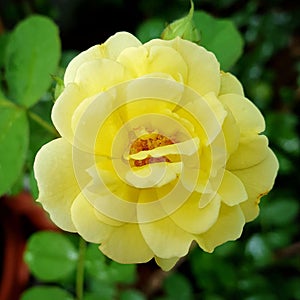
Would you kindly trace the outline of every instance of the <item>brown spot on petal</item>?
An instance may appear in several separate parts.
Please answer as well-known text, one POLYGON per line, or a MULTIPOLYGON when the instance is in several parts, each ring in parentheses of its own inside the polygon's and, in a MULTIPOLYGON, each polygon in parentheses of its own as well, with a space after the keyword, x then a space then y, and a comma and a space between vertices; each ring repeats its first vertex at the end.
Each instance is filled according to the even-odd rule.
POLYGON ((269 191, 266 191, 266 192, 259 194, 255 202, 255 204, 259 205, 260 201, 261 198, 269 193, 269 191))

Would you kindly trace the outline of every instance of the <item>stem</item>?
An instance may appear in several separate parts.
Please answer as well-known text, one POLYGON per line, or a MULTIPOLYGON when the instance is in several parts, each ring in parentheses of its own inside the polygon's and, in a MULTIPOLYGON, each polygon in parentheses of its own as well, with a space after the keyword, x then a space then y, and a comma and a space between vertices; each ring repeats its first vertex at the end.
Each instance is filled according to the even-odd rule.
POLYGON ((42 119, 40 116, 33 112, 29 111, 28 112, 29 117, 37 123, 47 131, 56 136, 56 137, 60 137, 59 136, 55 128, 50 124, 42 119))
POLYGON ((83 299, 84 283, 84 267, 86 248, 87 245, 84 239, 80 237, 79 244, 79 254, 77 267, 76 282, 76 292, 77 300, 81 300, 83 299))

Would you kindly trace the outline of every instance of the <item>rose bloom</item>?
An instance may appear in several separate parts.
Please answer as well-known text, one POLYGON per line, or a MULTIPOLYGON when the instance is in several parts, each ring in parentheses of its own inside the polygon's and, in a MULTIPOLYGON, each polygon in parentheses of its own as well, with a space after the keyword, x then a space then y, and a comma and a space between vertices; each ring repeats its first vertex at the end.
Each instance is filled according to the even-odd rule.
POLYGON ((216 246, 240 237, 245 224, 258 216, 260 198, 272 188, 278 168, 277 159, 269 148, 267 137, 261 134, 265 129, 264 117, 251 101, 245 98, 241 84, 232 74, 222 72, 214 54, 189 41, 178 38, 169 41, 156 39, 143 44, 130 33, 120 32, 109 38, 104 44, 94 46, 75 57, 67 67, 64 77, 65 88, 53 106, 52 119, 61 137, 50 142, 42 147, 36 156, 34 169, 39 191, 38 200, 56 224, 64 230, 78 233, 87 241, 100 244, 99 248, 106 255, 119 263, 142 263, 154 259, 163 270, 170 270, 179 259, 187 254, 193 241, 205 251, 212 252, 216 246))

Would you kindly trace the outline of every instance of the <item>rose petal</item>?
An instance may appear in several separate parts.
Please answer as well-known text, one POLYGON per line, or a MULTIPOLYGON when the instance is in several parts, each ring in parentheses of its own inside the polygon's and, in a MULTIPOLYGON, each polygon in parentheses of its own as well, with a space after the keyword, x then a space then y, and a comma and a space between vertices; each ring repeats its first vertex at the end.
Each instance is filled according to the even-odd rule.
POLYGON ((130 224, 130 223, 119 227, 115 227, 112 232, 109 238, 101 244, 99 248, 105 255, 118 262, 126 264, 131 263, 141 263, 149 261, 153 256, 153 252, 145 241, 137 224, 130 224))
POLYGON ((219 64, 214 54, 208 51, 204 48, 184 39, 176 38, 174 40, 166 41, 167 40, 155 39, 150 41, 144 44, 145 47, 149 49, 154 46, 168 46, 174 48, 181 55, 185 62, 188 68, 188 75, 187 79, 185 83, 192 88, 201 95, 204 95, 210 92, 214 92, 216 95, 219 93, 220 85, 220 69, 219 64))
POLYGON ((227 115, 227 111, 225 109, 222 104, 213 92, 211 92, 203 96, 203 97, 205 100, 209 105, 209 107, 212 111, 214 115, 214 116, 221 127, 227 115))
POLYGON ((248 196, 244 186, 240 179, 235 175, 229 171, 225 170, 222 180, 221 184, 218 190, 218 193, 221 197, 223 202, 229 206, 237 205, 238 204, 247 200, 248 196))
POLYGON ((231 240, 235 240, 240 237, 245 223, 245 218, 242 210, 239 205, 234 206, 230 207, 224 204, 222 204, 220 211, 219 217, 216 223, 206 232, 197 236, 196 235, 196 240, 200 247, 204 250, 208 252, 212 252, 218 246, 226 242, 231 240))
POLYGON ((116 60, 120 53, 125 49, 131 47, 138 47, 143 44, 133 35, 127 32, 121 31, 123 32, 118 32, 112 36, 108 38, 104 44, 103 50, 102 50, 105 56, 106 57, 111 59, 116 60))
POLYGON ((155 260, 157 264, 158 265, 160 266, 162 270, 167 272, 168 271, 172 269, 178 261, 179 259, 178 257, 168 258, 170 259, 165 259, 155 256, 155 260))
POLYGON ((222 133, 224 137, 227 151, 227 158, 236 150, 239 144, 240 136, 240 131, 234 118, 230 110, 227 110, 227 115, 223 123, 222 129, 222 133))
MULTIPOLYGON (((97 150, 96 154, 102 155, 111 156, 111 149, 106 149, 109 147, 102 147, 98 145, 99 141, 99 131, 104 123, 107 117, 110 116, 113 110, 113 106, 114 96, 107 92, 103 92, 93 97, 87 98, 79 105, 73 114, 72 122, 72 126, 74 131, 74 146, 77 148, 90 153, 93 153, 97 150)), ((121 126, 121 121, 117 120, 117 116, 118 115, 114 114, 114 121, 117 121, 111 129, 116 130, 116 127, 121 126)), ((107 140, 101 140, 103 145, 106 141, 110 146, 112 141, 114 136, 104 136, 104 138, 107 137, 107 140)))
POLYGON ((157 73, 165 73, 172 76, 175 80, 180 82, 184 81, 187 76, 187 67, 184 61, 179 53, 170 47, 156 46, 149 48, 142 46, 140 47, 134 47, 128 48, 121 52, 117 60, 121 64, 127 69, 130 70, 133 77, 138 77, 142 76, 146 74, 157 73))
POLYGON ((95 60, 95 59, 104 58, 116 59, 119 54, 125 49, 129 47, 137 47, 141 45, 141 43, 136 37, 131 34, 127 32, 119 32, 107 39, 105 43, 101 45, 96 45, 92 47, 87 50, 82 52, 73 59, 69 64, 65 72, 64 79, 65 87, 69 83, 74 81, 78 68, 84 63, 95 60))
POLYGON ((235 76, 230 73, 226 72, 221 72, 221 86, 219 94, 219 96, 226 94, 237 94, 243 96, 244 96, 244 94, 243 87, 239 81, 235 76))
POLYGON ((232 154, 227 162, 227 170, 234 170, 245 169, 253 166, 259 163, 265 159, 268 153, 268 140, 266 136, 262 135, 249 135, 241 137, 237 150, 232 154))
POLYGON ((219 97, 220 101, 226 105, 231 111, 233 115, 236 120, 242 134, 257 133, 263 132, 265 129, 265 122, 263 117, 261 113, 255 105, 249 100, 240 95, 234 94, 226 94, 219 97))
POLYGON ((72 146, 65 139, 59 138, 48 143, 40 149, 36 156, 34 164, 34 173, 37 181, 39 192, 39 196, 37 201, 41 202, 45 210, 49 213, 51 218, 54 222, 56 224, 64 230, 75 232, 76 230, 72 221, 70 210, 74 200, 80 192, 73 169, 72 154, 72 146))
POLYGON ((161 163, 148 164, 144 166, 131 169, 129 169, 125 177, 127 182, 131 185, 137 188, 147 188, 160 187, 167 184, 172 181, 176 179, 181 170, 182 166, 181 162, 176 163, 172 163, 160 162, 161 163))
POLYGON ((112 230, 112 226, 103 223, 96 217, 94 208, 87 200, 81 192, 76 198, 73 203, 71 209, 72 221, 75 226, 77 231, 86 241, 94 243, 100 243, 107 239, 112 230))
POLYGON ((204 208, 199 208, 199 201, 201 197, 201 194, 194 192, 186 202, 169 217, 175 222, 177 226, 188 232, 195 234, 199 234, 204 232, 208 230, 216 221, 218 217, 219 213, 220 205, 220 198, 216 196, 204 208))
POLYGON ((112 60, 106 59, 98 59, 83 63, 78 69, 76 74, 75 81, 85 92, 87 97, 94 95, 106 90, 114 85, 127 80, 131 77, 122 65, 112 60))
POLYGON ((256 218, 259 212, 259 208, 258 205, 261 197, 269 192, 273 186, 279 165, 276 157, 272 151, 268 148, 267 156, 263 161, 256 165, 247 169, 237 170, 231 172, 238 176, 243 183, 247 192, 248 196, 248 201, 241 203, 241 207, 245 216, 247 223, 255 218, 256 218))
POLYGON ((103 54, 101 50, 101 46, 100 45, 96 45, 91 47, 85 51, 82 52, 73 58, 67 67, 64 76, 64 82, 65 86, 74 81, 78 68, 84 63, 103 57, 103 54))
POLYGON ((188 121, 192 124, 195 129, 195 132, 200 139, 202 144, 208 145, 213 142, 222 129, 222 124, 227 114, 227 112, 224 107, 222 103, 217 99, 213 93, 207 94, 203 97, 195 93, 192 89, 186 88, 183 95, 181 100, 178 105, 174 111, 179 116, 184 119, 188 121))
POLYGON ((74 133, 72 129, 72 119, 75 111, 85 97, 85 95, 81 88, 76 84, 70 82, 65 88, 62 94, 58 98, 55 102, 53 107, 51 116, 53 123, 58 131, 62 137, 66 138, 70 142, 72 142, 74 137, 74 133))
POLYGON ((139 224, 140 229, 143 236, 150 249, 154 252, 155 255, 161 258, 169 259, 175 257, 180 257, 184 256, 188 253, 190 245, 193 239, 193 235, 190 234, 179 227, 168 217, 152 222, 139 224))

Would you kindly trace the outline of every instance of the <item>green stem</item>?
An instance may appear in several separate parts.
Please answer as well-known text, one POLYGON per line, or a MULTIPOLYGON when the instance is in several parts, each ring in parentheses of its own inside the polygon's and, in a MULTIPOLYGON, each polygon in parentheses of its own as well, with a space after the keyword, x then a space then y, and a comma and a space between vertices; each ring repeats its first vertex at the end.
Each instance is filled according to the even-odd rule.
POLYGON ((77 267, 76 282, 76 292, 77 300, 81 300, 83 299, 84 283, 84 267, 86 248, 87 244, 86 244, 85 240, 80 237, 79 244, 79 254, 77 267))
POLYGON ((38 115, 33 112, 29 111, 28 112, 29 117, 41 126, 46 130, 57 137, 59 137, 59 135, 56 130, 52 125, 45 121, 38 115))

